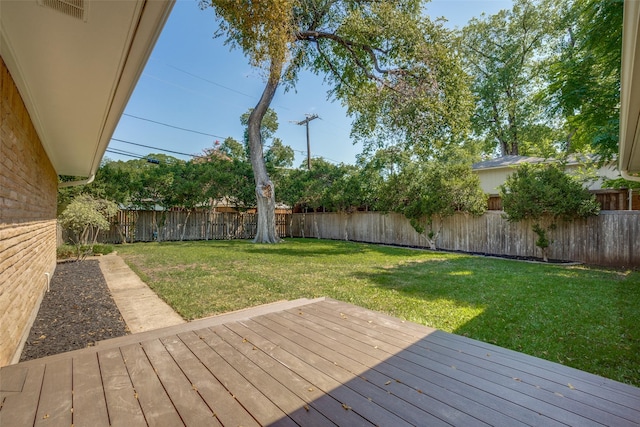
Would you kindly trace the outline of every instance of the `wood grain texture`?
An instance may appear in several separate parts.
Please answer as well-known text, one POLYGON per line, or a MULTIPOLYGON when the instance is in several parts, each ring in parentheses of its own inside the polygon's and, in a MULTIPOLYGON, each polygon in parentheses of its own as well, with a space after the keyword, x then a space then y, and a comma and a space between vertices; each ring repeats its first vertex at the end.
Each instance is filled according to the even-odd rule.
POLYGON ((205 425, 282 426, 410 426, 414 425, 495 426, 539 425, 600 426, 640 426, 640 389, 496 346, 429 328, 330 299, 322 299, 291 304, 281 304, 227 317, 163 329, 161 334, 139 334, 139 343, 131 338, 110 340, 109 344, 1 368, 2 386, 17 391, 3 392, 0 410, 0 425, 18 426, 49 425, 134 426, 198 426, 205 425))

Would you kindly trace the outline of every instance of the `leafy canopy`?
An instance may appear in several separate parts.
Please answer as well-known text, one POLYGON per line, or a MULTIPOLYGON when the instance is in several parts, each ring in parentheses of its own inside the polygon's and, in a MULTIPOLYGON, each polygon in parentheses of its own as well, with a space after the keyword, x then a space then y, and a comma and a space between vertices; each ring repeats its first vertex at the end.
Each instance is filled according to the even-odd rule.
POLYGON ((407 218, 414 229, 428 239, 432 249, 436 249, 436 244, 442 225, 442 219, 453 215, 457 212, 480 215, 486 211, 487 199, 481 188, 478 176, 472 172, 471 165, 458 159, 447 161, 409 162, 404 165, 399 173, 393 173, 389 175, 382 186, 379 195, 382 204, 386 209, 401 213, 407 218))
POLYGON ((559 114, 566 119, 571 138, 568 142, 572 147, 578 148, 591 147, 605 159, 609 159, 617 153, 619 126, 619 101, 623 6, 623 0, 574 0, 562 10, 562 19, 559 24, 565 32, 558 45, 557 53, 552 59, 548 68, 548 79, 550 83, 547 94, 549 98, 551 111, 559 114))
POLYGON ((538 220, 548 217, 555 221, 559 219, 570 220, 599 214, 599 207, 594 195, 587 190, 579 179, 564 172, 562 164, 555 163, 539 164, 532 164, 524 163, 500 186, 500 191, 506 216, 509 221, 519 221, 527 219, 538 220))
POLYGON ((503 10, 492 16, 472 19, 461 33, 461 48, 464 53, 465 69, 473 76, 472 89, 477 101, 472 121, 475 138, 483 142, 485 151, 489 153, 497 152, 503 155, 534 154, 539 145, 544 144, 547 151, 556 137, 544 117, 544 110, 536 96, 543 86, 541 59, 548 55, 547 41, 554 32, 554 16, 548 1, 516 0, 511 10, 503 10))
POLYGON ((58 217, 59 223, 73 234, 73 238, 76 248, 78 260, 81 256, 81 249, 82 245, 90 244, 92 248, 96 241, 99 230, 108 230, 110 227, 109 219, 117 214, 118 210, 117 204, 111 201, 103 199, 97 199, 88 194, 80 194, 72 200, 58 217))
POLYGON ((302 68, 322 75, 331 87, 329 96, 343 103, 354 120, 353 136, 371 147, 372 152, 383 145, 398 144, 428 153, 434 147, 441 147, 455 139, 459 142, 467 131, 472 104, 466 75, 454 50, 452 33, 422 14, 423 0, 283 0, 265 2, 215 0, 203 1, 201 7, 213 7, 219 20, 218 36, 225 36, 227 43, 242 50, 254 66, 258 66, 267 72, 269 80, 284 84, 288 88, 293 87, 302 68))

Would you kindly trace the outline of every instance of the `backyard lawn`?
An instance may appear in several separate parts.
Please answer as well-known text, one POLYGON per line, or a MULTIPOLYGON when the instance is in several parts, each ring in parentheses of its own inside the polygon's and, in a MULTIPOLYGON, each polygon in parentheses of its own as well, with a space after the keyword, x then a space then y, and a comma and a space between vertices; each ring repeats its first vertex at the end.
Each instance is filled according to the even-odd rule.
POLYGON ((288 239, 279 245, 256 245, 246 241, 228 241, 141 243, 117 246, 117 251, 145 282, 179 313, 189 320, 280 300, 326 296, 454 333, 484 341, 557 362, 640 387, 640 271, 611 270, 597 267, 545 265, 440 252, 424 251, 347 242, 306 239, 288 239))

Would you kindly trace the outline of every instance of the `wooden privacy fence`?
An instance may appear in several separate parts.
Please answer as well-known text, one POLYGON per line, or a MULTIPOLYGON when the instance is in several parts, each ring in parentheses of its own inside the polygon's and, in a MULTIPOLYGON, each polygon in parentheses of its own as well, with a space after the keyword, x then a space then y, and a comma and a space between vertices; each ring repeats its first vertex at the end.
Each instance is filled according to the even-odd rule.
MULTIPOLYGON (((550 236, 554 241, 549 248, 549 259, 569 260, 598 265, 625 267, 640 266, 640 211, 601 211, 599 216, 571 222, 560 222, 550 236)), ((429 247, 426 239, 415 231, 404 216, 392 213, 384 214, 377 212, 357 212, 352 214, 324 213, 293 214, 290 234, 297 237, 312 237, 418 247, 429 247)), ((444 219, 442 231, 437 242, 438 248, 448 250, 500 255, 527 256, 541 257, 541 251, 535 244, 537 237, 531 229, 532 222, 526 221, 511 223, 504 219, 501 212, 488 211, 481 218, 460 214, 444 219)))
MULTIPOLYGON (((98 242, 107 243, 138 242, 146 242, 158 240, 163 241, 196 240, 248 239, 254 237, 256 232, 257 215, 253 213, 189 212, 181 211, 120 211, 112 221, 112 226, 109 231, 101 232, 98 238, 98 242)), ((279 235, 283 237, 287 236, 289 221, 288 215, 276 214, 276 223, 279 235)))
MULTIPOLYGON (((549 259, 577 261, 589 264, 623 267, 640 267, 640 211, 601 211, 599 216, 571 222, 560 222, 550 236, 553 241, 549 249, 549 259)), ((248 239, 255 237, 257 214, 241 213, 194 212, 187 216, 187 212, 181 211, 154 212, 150 211, 121 211, 114 220, 111 230, 100 233, 98 241, 104 243, 115 243, 140 241, 248 239)), ((375 212, 356 212, 351 214, 337 213, 276 214, 276 220, 279 236, 333 239, 417 247, 429 247, 426 239, 415 231, 404 216, 392 213, 386 214, 375 212)), ((444 219, 442 230, 437 242, 439 249, 486 254, 541 257, 541 251, 535 244, 537 237, 531 229, 532 224, 529 220, 511 224, 502 217, 503 212, 489 211, 479 218, 460 214, 444 219)))

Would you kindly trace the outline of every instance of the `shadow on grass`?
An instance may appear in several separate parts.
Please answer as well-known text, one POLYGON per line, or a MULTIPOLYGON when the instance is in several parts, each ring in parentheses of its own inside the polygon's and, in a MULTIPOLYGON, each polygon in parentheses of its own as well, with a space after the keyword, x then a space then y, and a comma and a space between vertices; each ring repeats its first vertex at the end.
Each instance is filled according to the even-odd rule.
POLYGON ((570 366, 620 381, 640 386, 640 273, 580 267, 573 268, 524 263, 505 260, 489 260, 476 257, 468 257, 449 262, 413 262, 357 276, 378 287, 401 297, 389 300, 405 307, 387 307, 390 313, 405 313, 409 320, 570 366))
POLYGON ((398 257, 403 259, 420 257, 425 255, 419 251, 405 251, 404 248, 357 242, 347 242, 339 240, 313 239, 290 238, 284 239, 283 243, 270 245, 266 244, 253 244, 251 243, 242 249, 248 253, 257 254, 264 254, 294 257, 323 257, 344 256, 360 254, 365 254, 369 252, 376 252, 388 256, 398 257))

